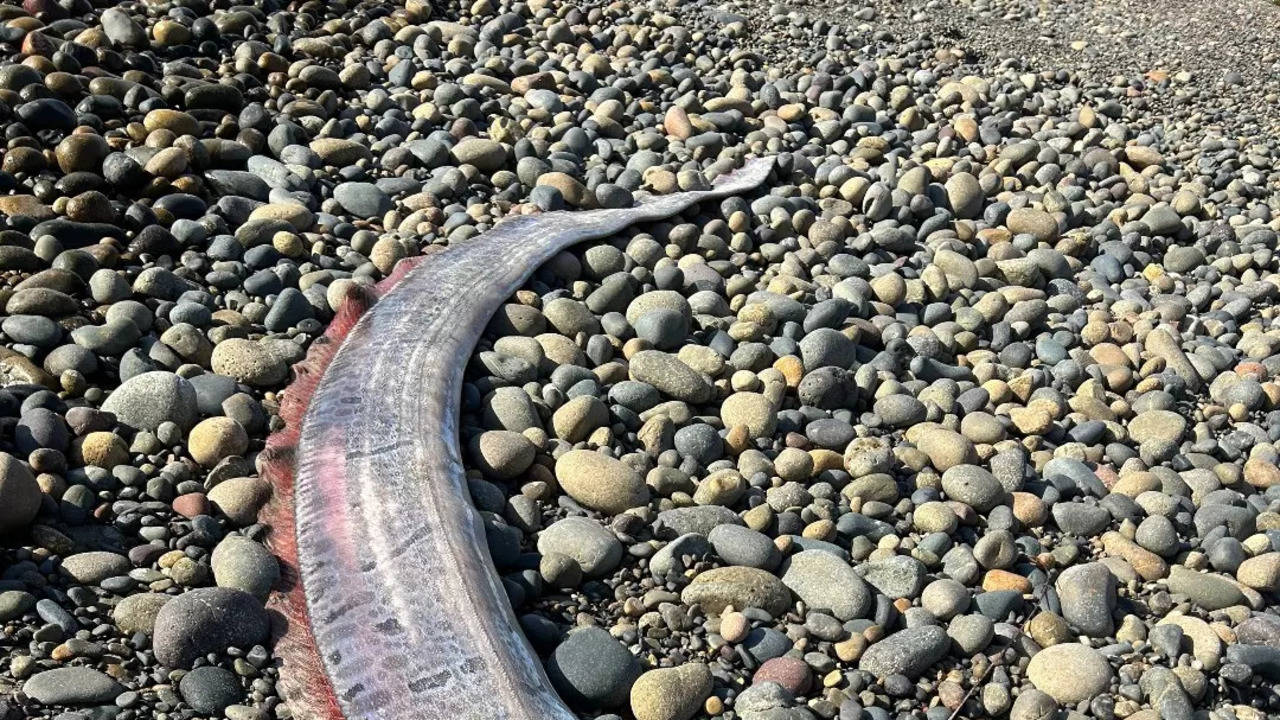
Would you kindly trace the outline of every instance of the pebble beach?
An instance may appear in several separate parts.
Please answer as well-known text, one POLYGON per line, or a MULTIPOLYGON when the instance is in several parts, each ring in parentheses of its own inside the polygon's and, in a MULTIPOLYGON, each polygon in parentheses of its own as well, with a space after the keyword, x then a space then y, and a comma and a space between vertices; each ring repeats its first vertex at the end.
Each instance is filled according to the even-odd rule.
POLYGON ((1262 0, 1153 4, 1127 0, 731 3, 522 1, 286 2, 23 0, 0 12, 0 720, 303 720, 307 701, 282 691, 268 600, 287 574, 259 512, 273 496, 258 458, 301 361, 349 294, 389 277, 398 262, 465 243, 510 215, 630 207, 644 196, 703 189, 752 157, 775 158, 763 187, 559 253, 500 308, 466 366, 459 437, 472 499, 485 522, 489 558, 557 694, 585 720, 1162 720, 1263 720, 1280 714, 1280 6, 1262 0))

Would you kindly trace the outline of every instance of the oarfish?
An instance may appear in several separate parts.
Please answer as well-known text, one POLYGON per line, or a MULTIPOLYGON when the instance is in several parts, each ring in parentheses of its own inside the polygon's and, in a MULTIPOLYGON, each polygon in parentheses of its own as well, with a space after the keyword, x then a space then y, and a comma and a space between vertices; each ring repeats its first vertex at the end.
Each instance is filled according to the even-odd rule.
POLYGON ((285 429, 271 438, 261 458, 262 470, 275 487, 275 498, 264 519, 272 525, 272 545, 288 569, 289 584, 273 602, 287 626, 277 646, 284 688, 295 716, 333 720, 574 720, 551 686, 538 659, 521 632, 488 552, 482 520, 470 501, 459 450, 458 417, 464 369, 489 319, 544 261, 571 245, 617 233, 632 224, 667 218, 701 201, 743 193, 761 185, 773 167, 773 159, 755 159, 713 183, 713 189, 642 198, 634 207, 518 216, 436 254, 402 262, 371 298, 353 296, 340 311, 325 336, 316 340, 281 403, 285 429))

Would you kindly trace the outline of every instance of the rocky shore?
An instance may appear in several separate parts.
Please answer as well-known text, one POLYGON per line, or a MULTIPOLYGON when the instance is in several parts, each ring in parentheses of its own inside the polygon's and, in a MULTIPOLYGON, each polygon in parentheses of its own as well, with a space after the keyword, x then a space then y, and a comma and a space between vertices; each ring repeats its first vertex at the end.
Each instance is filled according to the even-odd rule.
POLYGON ((290 2, 29 0, 0 8, 0 535, 0 720, 286 719, 295 715, 278 691, 265 602, 281 571, 256 514, 272 493, 255 468, 292 370, 352 286, 377 283, 402 259, 468 239, 513 213, 629 206, 639 194, 699 188, 752 155, 778 157, 768 187, 558 255, 502 308, 470 362, 461 429, 473 494, 513 606, 561 696, 586 718, 638 720, 952 720, 960 717, 1253 720, 1280 715, 1280 486, 1279 114, 1280 9, 1267 3, 957 2, 851 4, 468 2, 290 2))

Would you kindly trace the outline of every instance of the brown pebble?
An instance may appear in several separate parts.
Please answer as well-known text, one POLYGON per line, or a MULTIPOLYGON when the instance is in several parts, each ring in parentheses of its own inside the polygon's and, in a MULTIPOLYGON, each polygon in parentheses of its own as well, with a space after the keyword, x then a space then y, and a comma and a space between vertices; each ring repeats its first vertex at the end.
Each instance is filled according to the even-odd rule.
POLYGON ((983 580, 982 586, 985 591, 1016 590, 1024 594, 1031 593, 1031 583, 1027 578, 1005 570, 994 569, 987 572, 983 580))
POLYGON ((185 517, 193 518, 199 515, 206 515, 210 513, 211 506, 206 495, 200 491, 179 496, 173 500, 172 505, 174 510, 185 517))
POLYGON ((744 614, 735 611, 726 613, 721 617, 720 626, 720 635, 726 642, 737 643, 745 639, 750 630, 750 623, 744 614))
POLYGON ((846 640, 836 643, 834 647, 837 657, 843 662, 856 662, 868 645, 868 641, 861 635, 854 635, 846 640))
POLYGON ((60 644, 50 652, 50 658, 58 662, 64 662, 75 657, 74 651, 66 644, 60 644))
POLYGON ((938 696, 943 705, 953 711, 957 709, 963 704, 966 694, 963 686, 956 682, 947 680, 938 684, 937 690, 938 696))
POLYGON ((798 658, 787 656, 782 656, 765 661, 755 672, 752 679, 752 684, 759 684, 765 682, 773 682, 785 688, 794 694, 801 695, 808 689, 812 681, 812 673, 807 663, 798 658))

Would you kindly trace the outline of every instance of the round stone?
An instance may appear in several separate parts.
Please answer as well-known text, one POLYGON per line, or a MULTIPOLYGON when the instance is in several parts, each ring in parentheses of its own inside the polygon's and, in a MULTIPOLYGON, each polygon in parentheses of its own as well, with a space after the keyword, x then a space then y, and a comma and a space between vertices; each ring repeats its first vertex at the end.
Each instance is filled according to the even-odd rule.
POLYGON ((227 457, 244 455, 248 449, 249 439, 247 433, 240 423, 229 417, 221 416, 206 419, 198 423, 191 429, 188 439, 188 449, 193 459, 205 467, 211 467, 227 457))
POLYGON ((174 598, 173 596, 157 593, 139 593, 122 598, 112 611, 112 619, 123 634, 130 635, 136 632, 140 632, 150 635, 154 629, 156 617, 163 606, 174 598))
POLYGON ((924 586, 926 570, 921 562, 912 557, 903 555, 896 555, 866 562, 860 565, 858 569, 864 579, 878 591, 891 599, 913 598, 918 597, 924 586))
POLYGON ((547 661, 548 676, 563 699, 576 707, 589 708, 616 708, 626 703, 633 683, 640 674, 640 665, 630 651, 604 629, 597 627, 585 627, 570 633, 566 640, 559 645, 547 661))
POLYGON ((1003 500, 1005 492, 1003 487, 990 472, 976 465, 961 464, 948 468, 942 475, 942 488, 949 498, 962 502, 981 512, 986 512, 1003 500))
POLYGON ((1088 701, 1106 691, 1114 676, 1112 669, 1103 655, 1093 648, 1077 643, 1061 643, 1041 650, 1033 656, 1027 668, 1027 677, 1038 689, 1064 705, 1073 706, 1081 702, 1088 701))
POLYGON ((279 565, 274 555, 263 545, 243 536, 231 535, 218 544, 209 561, 217 586, 239 589, 264 601, 280 576, 279 565))
POLYGON ((726 429, 745 425, 750 436, 754 438, 772 436, 777 422, 776 409, 771 401, 762 394, 754 392, 737 392, 725 399, 721 406, 720 416, 726 429))
POLYGON ((751 629, 750 622, 743 613, 734 611, 726 613, 721 617, 719 631, 722 638, 728 643, 738 643, 746 638, 751 629))
MULTIPOLYGON (((928 458, 931 464, 940 471, 945 471, 953 467, 967 464, 972 465, 976 458, 973 442, 959 433, 938 426, 921 424, 908 429, 907 435, 928 458)), ((989 484, 978 480, 985 491, 989 484)), ((960 477, 973 477, 966 470, 960 477)))
POLYGON ((230 338, 219 343, 214 347, 211 357, 211 366, 214 372, 234 378, 238 381, 257 387, 272 387, 284 381, 288 375, 288 366, 285 358, 263 343, 241 338, 230 338))
POLYGON ((562 490, 584 507, 610 514, 616 514, 648 504, 649 490, 642 476, 620 461, 591 450, 572 450, 561 456, 556 462, 555 474, 562 490))
POLYGON ((365 182, 346 182, 338 185, 334 188, 333 197, 347 212, 356 217, 365 219, 378 218, 393 209, 394 203, 376 184, 365 182))
POLYGON ((803 659, 787 656, 769 659, 761 664, 752 677, 752 684, 771 682, 778 684, 793 694, 802 694, 808 690, 812 680, 812 673, 808 664, 803 659))
POLYGON ((1010 720, 1048 720, 1056 716, 1058 712, 1058 705, 1054 698, 1043 692, 1034 688, 1028 688, 1021 691, 1013 704, 1010 714, 1010 720))
POLYGON ((270 621, 260 602, 250 594, 231 588, 197 588, 177 596, 160 608, 155 621, 153 642, 156 658, 163 665, 173 668, 189 668, 196 660, 209 653, 224 652, 228 647, 249 648, 264 641, 268 634, 270 621))
POLYGON ((707 537, 718 556, 728 564, 752 567, 770 571, 776 568, 781 559, 781 554, 772 539, 763 533, 743 526, 726 524, 715 527, 707 537))
POLYGON ((948 626, 947 633, 962 656, 973 656, 986 648, 994 637, 994 621, 982 614, 971 614, 954 617, 948 626))
POLYGON ((237 526, 247 526, 256 522, 259 510, 271 496, 271 485, 257 477, 240 477, 226 479, 213 487, 208 493, 208 501, 237 526))
POLYGON ((127 574, 133 567, 128 558, 120 554, 104 551, 89 551, 68 556, 62 560, 61 570, 78 584, 95 585, 110 577, 127 574))
POLYGON ((853 439, 846 448, 843 455, 843 463, 846 470, 852 477, 859 478, 871 475, 884 473, 892 469, 894 458, 890 444, 883 438, 871 437, 853 439))
POLYGON ((703 376, 673 355, 655 350, 643 350, 632 356, 629 365, 630 377, 634 380, 648 383, 672 398, 691 403, 702 403, 708 401, 713 396, 713 387, 705 380, 703 376))
POLYGON ((1239 567, 1236 574, 1237 579, 1243 584, 1256 590, 1275 593, 1280 587, 1280 552, 1268 552, 1245 560, 1239 567))
POLYGON ((207 715, 218 715, 229 707, 244 699, 245 694, 235 673, 220 667, 212 666, 202 666, 185 674, 179 683, 179 691, 186 702, 196 712, 207 715))
POLYGON ((186 379, 167 371, 152 371, 133 376, 112 392, 102 406, 103 410, 114 414, 121 423, 134 429, 156 431, 162 423, 173 422, 185 431, 194 425, 199 417, 196 391, 186 379))
POLYGON ((923 504, 916 508, 913 514, 914 523, 917 529, 925 533, 939 532, 949 534, 958 526, 958 518, 950 506, 943 502, 931 501, 923 504))
POLYGON ((984 196, 980 183, 971 173, 963 172, 958 172, 951 175, 946 182, 945 187, 947 198, 952 210, 958 218, 972 218, 977 217, 981 210, 984 196))
POLYGON ((688 720, 702 708, 702 703, 712 692, 712 675, 704 663, 687 663, 673 668, 661 668, 645 672, 633 685, 630 698, 631 711, 636 720, 688 720))
POLYGON ((589 518, 571 516, 557 521, 540 532, 537 541, 537 550, 544 555, 557 554, 564 555, 576 561, 582 573, 589 577, 599 577, 612 571, 622 560, 624 547, 614 534, 595 521, 589 518))
POLYGON ((501 144, 493 140, 482 138, 469 138, 460 142, 452 148, 452 155, 458 164, 468 164, 483 172, 493 172, 501 168, 506 160, 507 151, 501 144))
POLYGON ((660 350, 668 350, 677 349, 688 333, 688 321, 682 313, 670 309, 660 308, 646 313, 640 316, 635 323, 635 330, 637 337, 647 341, 660 350))
POLYGON ((971 598, 968 590, 964 585, 953 579, 943 578, 929 583, 924 589, 921 595, 921 606, 940 620, 948 620, 969 608, 971 598))
POLYGON ((582 395, 571 399, 555 411, 552 417, 552 427, 556 437, 571 443, 579 442, 588 438, 596 429, 610 425, 610 417, 608 409, 600 399, 591 395, 582 395))
POLYGON ((474 460, 488 475, 503 480, 514 478, 528 470, 536 457, 537 449, 531 441, 521 433, 500 430, 482 432, 475 443, 471 453, 474 460))
POLYGON ((42 671, 34 675, 23 684, 22 689, 23 693, 36 702, 45 705, 98 705, 112 702, 118 696, 124 692, 124 688, 115 680, 101 671, 87 667, 65 667, 42 671))
POLYGON ((7 453, 0 452, 0 534, 8 534, 23 530, 34 520, 41 506, 42 498, 42 491, 30 469, 21 460, 7 453))
POLYGON ((1165 410, 1148 410, 1137 415, 1130 422, 1128 428, 1130 436, 1136 443, 1143 444, 1151 442, 1176 443, 1180 441, 1186 429, 1186 418, 1176 412, 1165 410))
POLYGON ((1115 577, 1103 563, 1087 563, 1071 567, 1063 571, 1055 584, 1060 599, 1063 617, 1080 632, 1091 637, 1109 637, 1115 630, 1112 614, 1117 602, 1117 587, 1115 577))
POLYGON ((805 370, 810 371, 823 367, 850 368, 856 360, 856 345, 849 337, 832 328, 819 328, 805 335, 799 342, 799 349, 805 370))
POLYGON ((883 678, 897 674, 913 677, 918 677, 945 655, 952 641, 943 628, 932 625, 925 625, 896 632, 873 644, 864 652, 859 661, 859 668, 879 678, 883 678))
POLYGON ((82 438, 78 438, 74 444, 75 453, 83 464, 106 468, 110 468, 127 463, 129 459, 128 447, 120 436, 106 431, 90 432, 82 438))
POLYGON ((919 400, 908 395, 895 394, 886 396, 879 399, 874 404, 873 411, 887 426, 899 428, 906 427, 925 421, 926 416, 926 408, 919 400))
POLYGON ((840 620, 847 620, 866 617, 873 605, 872 591, 860 575, 840 557, 824 550, 813 549, 802 551, 788 558, 784 564, 780 576, 783 583, 812 609, 826 610, 840 620))
POLYGON ((711 569, 697 575, 681 594, 681 600, 686 604, 698 604, 707 612, 714 615, 719 614, 729 605, 737 609, 760 608, 776 618, 782 615, 791 607, 791 595, 786 586, 778 578, 766 571, 750 567, 730 566, 711 569))
POLYGON ((1016 209, 1010 212, 1006 221, 1010 231, 1016 234, 1026 233, 1031 235, 1041 242, 1047 242, 1054 239, 1058 232, 1058 225, 1053 216, 1043 210, 1027 207, 1016 209))

